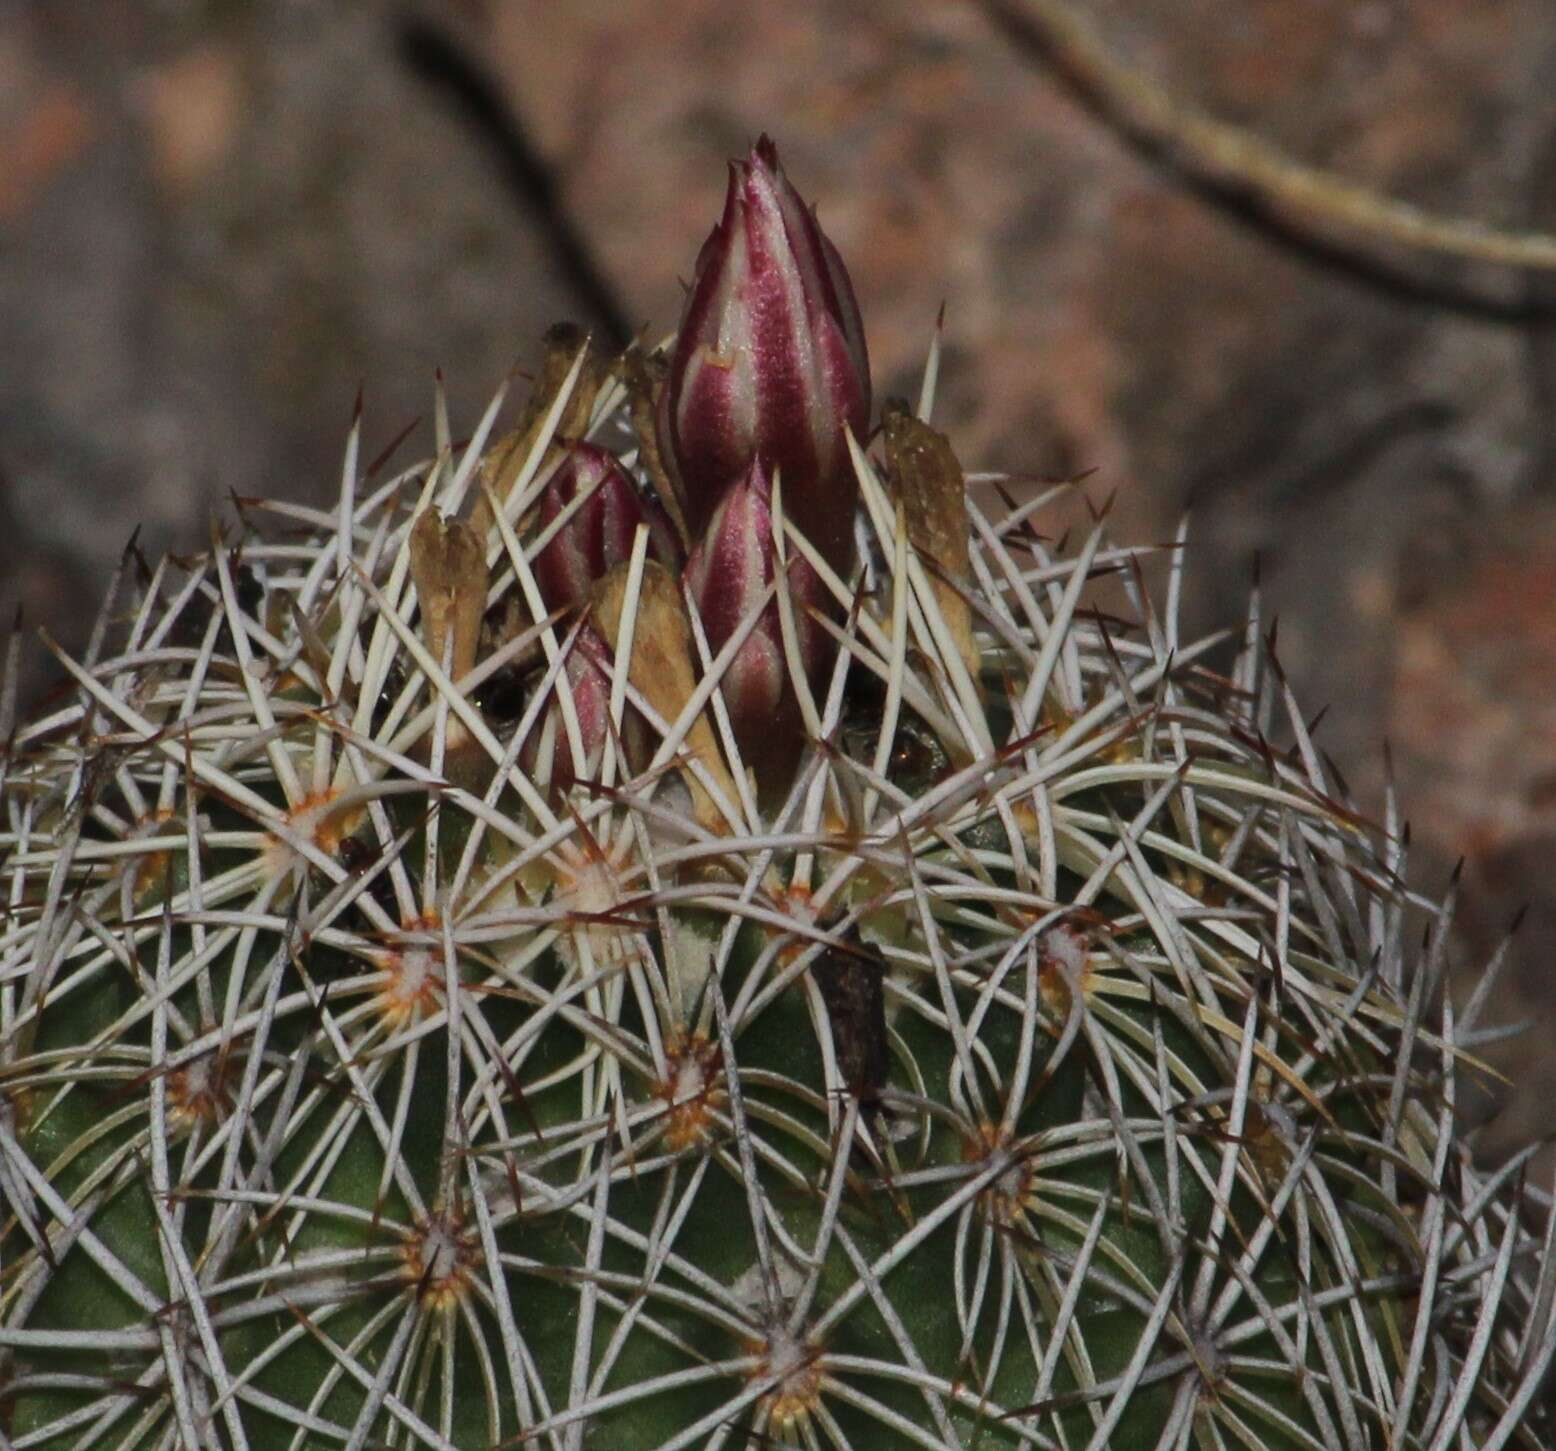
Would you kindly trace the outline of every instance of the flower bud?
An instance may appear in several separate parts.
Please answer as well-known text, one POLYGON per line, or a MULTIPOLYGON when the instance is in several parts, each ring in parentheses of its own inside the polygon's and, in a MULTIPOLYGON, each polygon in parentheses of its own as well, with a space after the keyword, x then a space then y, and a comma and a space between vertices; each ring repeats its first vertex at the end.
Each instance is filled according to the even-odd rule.
POLYGON ((567 443, 565 455, 541 497, 537 516, 542 532, 581 494, 587 496, 533 561, 536 579, 547 606, 554 609, 584 603, 595 583, 617 564, 630 558, 637 525, 646 524, 650 530, 649 555, 675 571, 681 564, 681 550, 673 526, 659 505, 641 493, 623 466, 610 451, 588 443, 567 443))
MULTIPOLYGON (((561 669, 566 682, 555 680, 542 716, 520 755, 525 769, 533 773, 538 767, 540 741, 549 718, 554 728, 550 780, 554 792, 568 790, 578 778, 559 696, 567 689, 578 724, 585 776, 594 775, 610 734, 609 706, 610 702, 609 648, 594 628, 586 623, 577 633, 561 669)), ((639 722, 636 736, 642 736, 639 722)))
POLYGON ((857 486, 843 433, 845 425, 861 438, 869 420, 870 386, 866 345, 853 289, 839 255, 782 171, 773 143, 764 135, 744 162, 732 163, 724 214, 702 248, 676 341, 659 415, 660 444, 666 467, 680 493, 692 539, 703 533, 728 485, 743 475, 758 455, 782 476, 789 518, 841 575, 851 563, 857 486))
MULTIPOLYGON (((716 655, 763 598, 775 578, 776 557, 770 481, 759 459, 724 495, 687 563, 686 581, 699 610, 711 654, 716 655)), ((719 681, 743 759, 763 776, 781 775, 785 764, 791 767, 800 740, 797 704, 784 648, 777 596, 769 601, 719 681)), ((789 582, 801 660, 808 676, 815 674, 822 648, 821 633, 805 606, 822 602, 822 582, 798 551, 789 550, 789 582)))

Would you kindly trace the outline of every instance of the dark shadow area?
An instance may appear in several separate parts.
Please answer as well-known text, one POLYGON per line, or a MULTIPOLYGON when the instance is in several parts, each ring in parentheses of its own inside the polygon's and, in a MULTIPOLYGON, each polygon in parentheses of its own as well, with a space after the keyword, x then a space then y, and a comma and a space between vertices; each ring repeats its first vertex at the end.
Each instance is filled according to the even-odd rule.
POLYGON ((418 16, 405 16, 396 23, 395 48, 399 60, 417 80, 446 98, 478 141, 530 224, 543 236, 567 286, 577 298, 582 321, 603 336, 602 341, 615 350, 626 347, 635 332, 615 288, 582 233, 567 212, 554 173, 534 148, 521 120, 492 76, 439 27, 418 16))

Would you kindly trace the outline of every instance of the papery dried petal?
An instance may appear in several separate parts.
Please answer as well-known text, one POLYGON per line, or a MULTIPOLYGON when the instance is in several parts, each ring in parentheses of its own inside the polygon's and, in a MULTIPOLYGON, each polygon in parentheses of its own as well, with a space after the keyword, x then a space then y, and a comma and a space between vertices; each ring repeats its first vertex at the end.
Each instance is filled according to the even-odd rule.
MULTIPOLYGON (((667 725, 675 722, 696 688, 690 627, 678 584, 665 568, 650 561, 644 568, 637 595, 628 679, 667 725)), ((591 619, 613 652, 620 650, 627 606, 630 565, 616 567, 594 590, 591 619)), ((682 742, 682 754, 700 762, 731 804, 739 800, 716 740, 706 709, 695 717, 682 742)), ((723 832, 729 828, 725 817, 694 771, 685 774, 697 821, 706 831, 723 832)))
POLYGON ((903 507, 911 542, 928 569, 936 603, 972 681, 977 683, 980 672, 980 652, 972 631, 972 615, 963 591, 970 586, 970 537, 964 474, 947 437, 911 413, 902 402, 890 399, 883 409, 883 434, 886 452, 888 485, 903 507))
POLYGON ((539 437, 544 423, 581 351, 586 352, 575 383, 551 436, 558 441, 580 437, 586 430, 594 403, 611 367, 610 360, 591 347, 589 334, 574 323, 557 323, 544 336, 542 365, 516 428, 493 441, 481 463, 482 477, 498 500, 505 501, 539 437))
POLYGON ((424 639, 435 660, 444 666, 446 651, 451 661, 450 677, 456 681, 474 666, 488 582, 483 535, 465 521, 449 520, 430 508, 417 519, 410 538, 411 569, 420 604, 424 639))

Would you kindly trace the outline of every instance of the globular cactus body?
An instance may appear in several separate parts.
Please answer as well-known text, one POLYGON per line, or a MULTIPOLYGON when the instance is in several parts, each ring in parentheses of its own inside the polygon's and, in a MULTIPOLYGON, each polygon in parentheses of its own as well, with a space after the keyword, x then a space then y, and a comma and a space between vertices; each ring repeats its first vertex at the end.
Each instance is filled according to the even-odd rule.
MULTIPOLYGON (((848 521, 814 545, 780 501, 823 509, 817 478, 766 479, 729 431, 649 397, 652 362, 599 363, 580 348, 549 370, 517 434, 489 443, 494 407, 470 443, 376 486, 360 476, 354 432, 336 511, 271 506, 290 525, 120 580, 65 698, 7 735, 0 767, 0 1444, 21 1447, 1338 1447, 1550 1447, 1536 1395, 1556 1347, 1556 1272, 1520 1162, 1484 1174, 1453 1129, 1483 996, 1458 1013, 1443 987, 1449 911, 1407 890, 1395 821, 1370 834, 1313 748, 1253 612, 1240 643, 1178 638, 1179 549, 1164 614, 1145 597, 1141 555, 1091 532, 1073 556, 1050 548, 1032 524, 1067 487, 986 516, 971 500, 946 440, 894 407, 877 458, 845 429, 848 521), (690 536, 740 512, 675 492, 714 484, 676 452, 705 425, 718 435, 725 490, 762 477, 763 557, 739 589, 663 566, 739 555, 733 540, 690 536), (621 443, 638 420, 640 480, 591 453, 589 478, 621 496, 603 516, 558 427, 621 443), (788 670, 766 741, 741 690, 773 693, 773 659, 788 670), (1088 591, 1107 575, 1120 602, 1104 615, 1088 591)), ((869 397, 848 280, 765 147, 738 174, 819 256, 827 305, 797 308, 824 331, 840 417, 869 397)))

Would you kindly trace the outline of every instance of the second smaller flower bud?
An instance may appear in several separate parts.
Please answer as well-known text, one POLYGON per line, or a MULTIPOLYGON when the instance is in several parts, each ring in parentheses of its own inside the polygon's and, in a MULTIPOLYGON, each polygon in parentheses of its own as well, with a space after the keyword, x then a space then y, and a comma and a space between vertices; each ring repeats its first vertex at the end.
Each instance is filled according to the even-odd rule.
MULTIPOLYGON (((520 757, 526 771, 535 772, 539 763, 539 744, 548 720, 554 728, 550 775, 553 793, 567 791, 579 780, 560 696, 567 689, 578 728, 584 780, 595 776, 610 735, 610 649, 592 625, 586 624, 579 630, 562 668, 566 680, 556 679, 544 712, 520 757)), ((643 763, 646 740, 641 719, 631 716, 624 724, 624 742, 637 767, 643 763)))
MULTIPOLYGON (((703 622, 711 654, 717 655, 772 586, 777 566, 771 483, 759 459, 743 478, 727 489, 687 564, 686 580, 703 622)), ((785 653, 778 599, 770 600, 721 677, 720 685, 744 764, 756 769, 759 781, 780 778, 792 765, 800 744, 798 702, 785 653)), ((802 555, 788 550, 788 587, 792 598, 800 662, 807 676, 814 677, 822 651, 821 632, 806 607, 822 603, 822 582, 802 555)))
POLYGON ((567 443, 565 455, 539 501, 538 523, 544 533, 577 498, 586 496, 534 560, 535 575, 546 605, 553 609, 582 604, 598 581, 614 566, 629 559, 638 525, 649 527, 649 556, 673 571, 680 569, 681 551, 674 528, 660 506, 644 495, 618 459, 606 449, 587 443, 567 443))

